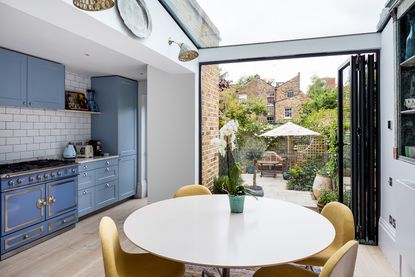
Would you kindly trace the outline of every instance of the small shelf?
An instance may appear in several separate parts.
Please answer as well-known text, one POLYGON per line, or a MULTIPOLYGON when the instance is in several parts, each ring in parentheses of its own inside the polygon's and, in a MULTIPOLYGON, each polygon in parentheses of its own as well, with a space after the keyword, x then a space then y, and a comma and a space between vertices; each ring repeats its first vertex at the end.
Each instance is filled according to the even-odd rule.
POLYGON ((66 109, 63 111, 77 113, 93 114, 101 114, 101 112, 84 111, 80 110, 72 110, 66 109))
POLYGON ((415 66, 415 55, 413 56, 408 59, 404 61, 399 65, 402 67, 406 67, 404 68, 415 66))
POLYGON ((411 109, 413 110, 406 110, 399 112, 402 114, 415 114, 415 109, 411 109))

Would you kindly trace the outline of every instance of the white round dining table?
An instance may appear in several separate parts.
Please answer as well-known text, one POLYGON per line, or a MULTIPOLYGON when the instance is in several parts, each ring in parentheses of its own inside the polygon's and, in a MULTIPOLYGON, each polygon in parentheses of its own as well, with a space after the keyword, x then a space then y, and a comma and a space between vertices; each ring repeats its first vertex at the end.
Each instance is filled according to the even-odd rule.
POLYGON ((262 267, 293 262, 309 257, 323 250, 330 245, 335 236, 335 231, 333 226, 326 218, 311 210, 289 202, 265 198, 256 198, 246 195, 244 212, 240 214, 230 213, 228 195, 205 195, 175 198, 154 203, 139 209, 130 214, 124 224, 124 231, 129 240, 139 247, 152 254, 172 260, 190 264, 228 268, 262 267))

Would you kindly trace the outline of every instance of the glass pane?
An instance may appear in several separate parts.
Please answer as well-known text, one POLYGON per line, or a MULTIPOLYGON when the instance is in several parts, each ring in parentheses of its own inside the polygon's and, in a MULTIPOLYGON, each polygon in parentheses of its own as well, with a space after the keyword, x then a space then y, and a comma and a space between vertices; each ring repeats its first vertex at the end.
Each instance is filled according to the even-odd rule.
POLYGON ((375 31, 385 0, 347 0, 317 0, 311 1, 307 0, 285 1, 259 0, 253 1, 227 0, 160 0, 176 18, 199 48, 276 41, 350 34, 371 32, 375 31))
POLYGON ((351 97, 350 74, 350 66, 343 70, 343 145, 343 170, 343 177, 344 199, 344 203, 350 206, 350 196, 352 176, 352 169, 351 150, 352 152, 351 145, 351 97))

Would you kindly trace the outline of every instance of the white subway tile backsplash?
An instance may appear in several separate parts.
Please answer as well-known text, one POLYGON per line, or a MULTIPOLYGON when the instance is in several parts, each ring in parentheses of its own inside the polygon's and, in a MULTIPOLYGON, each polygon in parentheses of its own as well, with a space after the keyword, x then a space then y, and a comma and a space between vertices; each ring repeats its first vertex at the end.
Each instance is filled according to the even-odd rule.
MULTIPOLYGON (((88 141, 91 137, 91 117, 89 114, 68 112, 61 110, 49 110, 18 107, 0 106, 0 163, 11 162, 36 158, 52 158, 61 157, 64 148, 68 142, 88 141)), ((90 79, 86 76, 66 71, 65 74, 65 89, 70 91, 85 92, 90 86, 90 79)))

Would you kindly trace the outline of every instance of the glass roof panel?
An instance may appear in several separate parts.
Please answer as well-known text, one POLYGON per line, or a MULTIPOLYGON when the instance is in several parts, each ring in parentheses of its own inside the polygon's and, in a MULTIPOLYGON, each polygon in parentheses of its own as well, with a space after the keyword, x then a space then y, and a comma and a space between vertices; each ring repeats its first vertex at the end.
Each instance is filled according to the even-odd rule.
POLYGON ((375 32, 381 11, 385 4, 385 0, 278 0, 257 0, 253 1, 241 0, 160 0, 190 37, 198 48, 266 42, 318 37, 322 37, 360 33, 375 32))

